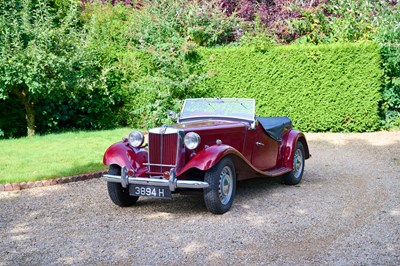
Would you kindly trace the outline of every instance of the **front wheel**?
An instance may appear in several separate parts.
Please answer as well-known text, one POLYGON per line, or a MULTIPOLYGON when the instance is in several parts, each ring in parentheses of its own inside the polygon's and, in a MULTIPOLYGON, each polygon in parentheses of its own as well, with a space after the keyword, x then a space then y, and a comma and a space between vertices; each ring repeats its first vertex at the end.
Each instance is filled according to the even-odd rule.
POLYGON ((207 209, 211 212, 215 214, 222 214, 226 212, 231 208, 234 198, 236 190, 236 175, 234 165, 230 158, 224 158, 205 173, 204 181, 208 183, 209 187, 204 189, 204 199, 207 209))
MULTIPOLYGON (((137 201, 139 197, 137 196, 130 196, 129 193, 129 188, 123 188, 121 184, 119 183, 111 182, 107 182, 108 194, 113 203, 121 207, 126 207, 134 205, 137 201)), ((119 166, 111 165, 108 172, 111 175, 121 175, 121 169, 119 166)))
POLYGON ((285 185, 295 185, 299 183, 301 181, 303 174, 305 162, 305 155, 304 148, 303 144, 299 141, 296 143, 293 162, 293 170, 283 175, 285 185))

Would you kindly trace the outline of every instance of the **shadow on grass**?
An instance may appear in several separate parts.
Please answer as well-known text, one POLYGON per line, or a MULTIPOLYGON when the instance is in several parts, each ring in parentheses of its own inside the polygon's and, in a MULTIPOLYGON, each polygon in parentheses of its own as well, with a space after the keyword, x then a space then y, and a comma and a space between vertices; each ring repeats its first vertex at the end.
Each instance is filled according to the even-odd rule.
POLYGON ((95 172, 106 170, 109 168, 101 163, 89 163, 84 165, 79 165, 68 168, 61 169, 58 171, 52 171, 52 172, 45 175, 34 177, 29 177, 22 181, 18 181, 20 182, 37 181, 50 179, 62 177, 66 177, 73 176, 95 172))

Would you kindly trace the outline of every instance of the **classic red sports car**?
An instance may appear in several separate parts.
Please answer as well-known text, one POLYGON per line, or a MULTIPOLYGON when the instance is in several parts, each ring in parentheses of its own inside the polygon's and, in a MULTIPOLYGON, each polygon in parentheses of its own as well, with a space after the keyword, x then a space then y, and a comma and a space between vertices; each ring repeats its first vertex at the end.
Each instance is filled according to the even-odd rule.
POLYGON ((292 121, 287 117, 255 117, 255 99, 227 99, 223 98, 209 99, 186 99, 181 112, 177 117, 177 123, 169 126, 162 126, 149 130, 146 145, 144 135, 138 131, 131 132, 129 138, 114 144, 105 151, 103 162, 109 166, 109 172, 102 177, 108 182, 108 192, 112 201, 118 206, 132 206, 140 196, 146 196, 162 198, 172 198, 172 193, 186 192, 195 190, 203 192, 205 205, 210 212, 221 215, 230 209, 234 199, 237 181, 263 176, 267 177, 283 175, 284 184, 293 185, 298 184, 302 178, 305 162, 310 156, 308 145, 304 134, 292 128, 292 121))

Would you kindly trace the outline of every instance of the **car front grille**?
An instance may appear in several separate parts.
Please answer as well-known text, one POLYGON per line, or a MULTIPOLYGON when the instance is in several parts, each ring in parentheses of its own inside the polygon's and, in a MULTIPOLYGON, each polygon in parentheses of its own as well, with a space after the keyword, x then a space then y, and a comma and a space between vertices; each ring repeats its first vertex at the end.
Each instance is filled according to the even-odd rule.
POLYGON ((165 134, 153 133, 149 132, 149 170, 150 174, 160 174, 166 171, 170 171, 171 169, 176 167, 177 152, 178 146, 178 133, 173 133, 165 134))

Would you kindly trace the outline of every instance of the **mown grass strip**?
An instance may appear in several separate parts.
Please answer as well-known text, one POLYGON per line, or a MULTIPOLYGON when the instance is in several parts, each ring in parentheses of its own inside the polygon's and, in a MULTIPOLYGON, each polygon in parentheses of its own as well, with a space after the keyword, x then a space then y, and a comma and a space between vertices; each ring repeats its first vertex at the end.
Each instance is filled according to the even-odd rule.
POLYGON ((31 137, 27 138, 4 140, 0 140, 0 184, 41 180, 65 176, 69 176, 108 169, 102 163, 103 154, 108 147, 113 143, 121 140, 122 137, 128 135, 131 129, 127 128, 121 128, 113 130, 84 132, 82 131, 31 137))

